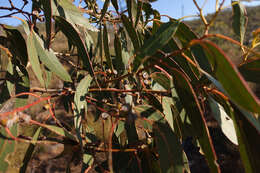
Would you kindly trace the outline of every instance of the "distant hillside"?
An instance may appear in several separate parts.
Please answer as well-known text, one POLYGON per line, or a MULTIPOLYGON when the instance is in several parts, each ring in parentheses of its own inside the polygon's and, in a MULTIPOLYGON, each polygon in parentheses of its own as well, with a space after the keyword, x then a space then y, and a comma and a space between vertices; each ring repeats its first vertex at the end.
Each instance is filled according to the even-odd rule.
MULTIPOLYGON (((228 10, 223 10, 218 16, 213 26, 210 28, 209 33, 217 33, 222 34, 226 36, 228 36, 234 39, 238 39, 237 38, 232 29, 232 10, 230 9, 226 9, 228 10)), ((255 29, 260 28, 260 6, 255 6, 257 7, 246 7, 247 11, 248 21, 244 44, 246 45, 250 45, 250 41, 252 38, 252 31, 257 30, 255 29)), ((237 63, 241 62, 241 51, 239 51, 238 46, 235 46, 224 40, 218 39, 213 39, 213 41, 223 49, 232 59, 234 61, 237 63)), ((184 22, 189 25, 198 35, 201 35, 203 30, 204 25, 202 24, 201 20, 197 19, 197 20, 188 21, 184 22)), ((211 18, 213 14, 210 14, 205 18, 210 19, 211 18)))

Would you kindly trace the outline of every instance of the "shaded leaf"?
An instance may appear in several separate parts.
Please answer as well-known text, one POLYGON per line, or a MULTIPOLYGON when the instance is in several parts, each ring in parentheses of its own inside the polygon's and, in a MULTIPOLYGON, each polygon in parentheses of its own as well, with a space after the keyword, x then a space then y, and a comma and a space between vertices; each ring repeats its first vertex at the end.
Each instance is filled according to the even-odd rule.
POLYGON ((260 145, 259 134, 260 136, 260 126, 258 121, 249 113, 240 109, 234 105, 232 105, 234 112, 231 108, 230 113, 232 118, 233 118, 237 136, 238 137, 239 149, 241 158, 243 162, 244 167, 247 172, 255 172, 255 171, 260 169, 260 150, 258 146, 260 145))
POLYGON ((140 51, 136 57, 135 58, 133 64, 133 70, 134 72, 138 69, 144 58, 153 55, 159 49, 163 48, 163 47, 171 38, 175 33, 177 30, 179 23, 178 21, 172 22, 174 21, 169 21, 171 22, 164 23, 160 26, 157 32, 151 37, 147 40, 145 40, 144 44, 140 50, 140 51))
POLYGON ((111 70, 113 73, 113 66, 110 54, 109 47, 109 40, 108 42, 109 38, 109 35, 107 29, 106 24, 104 24, 103 33, 103 41, 104 49, 106 60, 106 62, 108 66, 111 70))
POLYGON ((232 26, 235 33, 240 38, 240 42, 243 44, 244 37, 246 30, 247 20, 247 16, 245 7, 238 1, 232 0, 232 8, 233 12, 232 21, 232 26))
POLYGON ((23 160, 23 163, 19 171, 21 173, 25 173, 30 160, 31 160, 36 144, 37 141, 40 134, 42 128, 40 126, 35 133, 32 139, 32 141, 27 149, 26 153, 23 160))
POLYGON ((94 72, 90 58, 85 45, 79 34, 78 30, 72 25, 62 17, 58 16, 55 16, 54 18, 56 23, 69 40, 71 40, 74 45, 76 45, 78 51, 79 57, 83 62, 84 66, 84 68, 86 68, 92 76, 94 76, 94 72))
POLYGON ((239 68, 238 68, 240 72, 243 76, 245 79, 246 80, 251 82, 260 83, 260 59, 255 59, 257 60, 249 60, 245 63, 239 66, 239 68))
POLYGON ((153 80, 161 85, 164 89, 169 90, 170 88, 170 81, 167 76, 163 73, 159 72, 155 72, 150 75, 153 80))
POLYGON ((106 13, 110 3, 110 0, 105 0, 105 2, 101 11, 101 16, 99 20, 102 21, 106 13))
POLYGON ((43 4, 43 8, 45 19, 46 35, 47 36, 46 45, 47 49, 49 49, 51 39, 52 27, 52 5, 51 1, 53 0, 41 0, 42 6, 43 4))
POLYGON ((138 51, 140 47, 140 44, 139 39, 137 33, 134 28, 131 24, 131 22, 130 22, 128 17, 127 16, 123 14, 122 16, 121 14, 121 18, 125 28, 132 42, 133 46, 136 52, 137 51, 138 51))
POLYGON ((202 149, 205 154, 206 159, 212 172, 220 172, 220 169, 216 162, 217 158, 209 133, 204 116, 197 97, 194 90, 192 86, 189 82, 187 78, 184 74, 177 70, 173 70, 172 72, 173 76, 173 82, 181 103, 187 113, 189 118, 192 123, 191 125, 199 141, 200 145, 202 149))
POLYGON ((26 43, 21 33, 17 29, 7 25, 1 25, 4 29, 6 33, 8 40, 10 40, 11 44, 11 45, 7 47, 10 49, 14 57, 15 56, 20 61, 22 65, 26 66, 28 61, 28 57, 27 52, 26 43))
POLYGON ((74 135, 73 136, 70 132, 63 128, 53 125, 45 125, 42 127, 46 128, 51 131, 60 136, 68 138, 74 141, 77 141, 74 135))
MULTIPOLYGON (((0 138, 0 172, 7 172, 7 171, 9 164, 6 160, 9 154, 13 153, 15 150, 15 141, 12 140, 10 141, 4 138, 4 136, 9 137, 4 128, 1 128, 0 133, 1 137, 0 138)), ((10 130, 13 136, 17 136, 17 124, 13 126, 12 126, 10 130)))

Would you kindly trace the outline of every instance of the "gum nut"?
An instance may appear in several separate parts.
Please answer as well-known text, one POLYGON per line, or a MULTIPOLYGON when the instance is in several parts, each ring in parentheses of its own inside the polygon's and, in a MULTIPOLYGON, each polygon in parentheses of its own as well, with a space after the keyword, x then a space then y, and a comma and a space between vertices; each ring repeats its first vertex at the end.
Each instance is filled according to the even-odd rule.
POLYGON ((104 112, 101 114, 101 116, 103 119, 107 119, 110 115, 108 113, 104 112))
POLYGON ((149 77, 148 73, 146 72, 143 73, 143 78, 146 79, 149 77))

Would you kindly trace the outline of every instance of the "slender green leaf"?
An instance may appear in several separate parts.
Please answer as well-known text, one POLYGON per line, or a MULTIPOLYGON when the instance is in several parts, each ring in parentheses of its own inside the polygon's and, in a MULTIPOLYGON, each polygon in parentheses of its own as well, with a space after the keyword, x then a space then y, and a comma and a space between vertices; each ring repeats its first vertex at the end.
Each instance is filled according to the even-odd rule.
POLYGON ((86 68, 93 77, 94 75, 94 71, 92 65, 91 59, 90 58, 85 45, 79 34, 78 30, 72 25, 62 17, 58 16, 55 16, 54 18, 56 23, 69 40, 71 40, 74 45, 76 45, 78 51, 79 57, 83 62, 84 66, 84 68, 86 68))
POLYGON ((53 125, 45 125, 42 127, 46 128, 51 131, 60 136, 68 138, 74 141, 77 141, 74 135, 73 136, 70 132, 63 128, 53 125))
POLYGON ((201 147, 204 153, 205 153, 206 159, 212 172, 220 172, 220 169, 216 162, 217 158, 216 155, 209 133, 204 116, 197 97, 194 90, 192 86, 189 82, 186 76, 181 72, 177 70, 173 70, 172 72, 173 76, 173 82, 181 103, 185 109, 192 124, 191 125, 199 141, 201 147))
POLYGON ((138 39, 137 33, 134 28, 131 24, 128 17, 127 16, 123 14, 122 16, 121 14, 121 18, 125 28, 132 42, 134 48, 136 52, 139 50, 140 46, 139 37, 138 39))
POLYGON ((119 9, 117 0, 111 0, 112 4, 117 12, 118 12, 119 9))
POLYGON ((158 30, 152 37, 145 41, 145 42, 137 56, 135 57, 134 61, 133 65, 134 64, 133 70, 134 72, 138 69, 144 58, 153 55, 159 49, 163 48, 163 47, 171 38, 174 35, 178 28, 179 23, 178 21, 174 22, 170 21, 171 22, 164 23, 160 26, 158 30))
POLYGON ((103 42, 105 55, 107 64, 109 68, 113 71, 113 66, 110 54, 109 47, 109 40, 108 42, 109 38, 109 35, 107 29, 106 24, 104 24, 103 33, 103 42))
POLYGON ((74 125, 76 129, 77 135, 81 142, 81 137, 80 135, 82 128, 81 129, 82 123, 83 122, 81 122, 84 111, 84 109, 86 113, 87 112, 87 108, 86 97, 85 99, 87 92, 88 94, 88 89, 92 80, 92 77, 89 75, 85 76, 80 82, 77 87, 76 92, 74 96, 74 105, 75 103, 74 112, 74 125))
POLYGON ((135 26, 134 24, 136 20, 137 14, 137 4, 136 0, 126 0, 128 13, 130 19, 133 27, 134 26, 135 26))
POLYGON ((68 73, 63 66, 59 61, 55 54, 54 53, 51 49, 48 50, 44 48, 44 46, 43 42, 39 36, 37 35, 32 31, 35 49, 37 50, 37 53, 41 61, 45 64, 48 69, 54 73, 63 80, 66 81, 70 82, 72 81, 69 74, 68 73))
POLYGON ((25 173, 30 160, 31 160, 33 154, 34 148, 35 150, 36 143, 40 134, 42 128, 40 126, 35 133, 32 139, 32 143, 30 143, 29 147, 28 147, 24 157, 22 166, 21 167, 19 172, 21 173, 25 173))
POLYGON ((233 118, 239 145, 240 155, 243 162, 243 165, 246 171, 246 172, 253 173, 260 169, 260 150, 258 146, 260 145, 260 139, 259 141, 260 131, 260 125, 258 121, 249 113, 240 109, 234 105, 232 105, 234 112, 231 108, 230 113, 232 117, 233 118))
POLYGON ((243 44, 245 34, 246 30, 247 20, 247 16, 245 7, 240 2, 240 1, 233 0, 231 1, 232 5, 233 14, 232 21, 232 26, 235 33, 240 38, 240 42, 243 44))
POLYGON ((116 57, 115 56, 115 61, 113 62, 114 66, 114 67, 118 72, 118 74, 123 74, 126 70, 127 63, 126 65, 123 61, 123 57, 122 52, 123 52, 120 40, 118 34, 116 33, 114 37, 114 46, 116 57))
POLYGON ((53 0, 41 0, 42 6, 43 4, 43 9, 45 17, 45 21, 46 33, 47 38, 46 43, 46 47, 49 49, 51 39, 52 27, 52 5, 51 1, 53 0))
POLYGON ((35 46, 34 37, 33 30, 28 37, 27 40, 27 47, 28 55, 30 63, 31 63, 32 69, 34 72, 41 85, 44 86, 44 82, 42 74, 42 69, 41 71, 40 63, 38 57, 37 51, 35 46))

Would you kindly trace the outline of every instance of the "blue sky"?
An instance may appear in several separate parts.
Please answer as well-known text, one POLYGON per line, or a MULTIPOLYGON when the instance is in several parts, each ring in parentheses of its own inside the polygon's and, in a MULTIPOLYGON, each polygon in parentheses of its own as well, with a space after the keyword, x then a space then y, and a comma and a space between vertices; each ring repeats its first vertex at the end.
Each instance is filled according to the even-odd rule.
MULTIPOLYGON (((174 18, 179 18, 185 16, 192 15, 196 15, 198 12, 193 2, 193 0, 159 0, 156 2, 152 3, 153 8, 157 9, 161 14, 165 14, 170 16, 174 18)), ((214 12, 215 8, 215 0, 206 0, 206 3, 203 9, 204 13, 210 13, 214 12)), ((17 25, 20 23, 19 20, 15 19, 5 18, 0 18, 0 23, 2 23, 12 25, 17 25)), ((248 5, 260 5, 260 0, 256 0, 249 3, 243 2, 243 4, 248 5)), ((8 0, 0 0, 0 6, 9 6, 8 0)), ((16 7, 21 7, 23 1, 21 0, 11 0, 18 6, 16 7)), ((225 0, 225 6, 229 6, 231 2, 231 0, 225 0)), ((201 6, 204 2, 205 0, 197 0, 198 4, 201 6)), ((7 14, 6 11, 4 11, 0 10, 0 16, 7 14)), ((29 5, 25 10, 30 10, 30 9, 29 5)), ((101 2, 98 4, 102 4, 101 0, 97 0, 101 2)), ((77 3, 80 0, 76 0, 77 3)), ((220 2, 223 0, 219 0, 220 2)), ((23 16, 18 16, 21 17, 23 16)))

